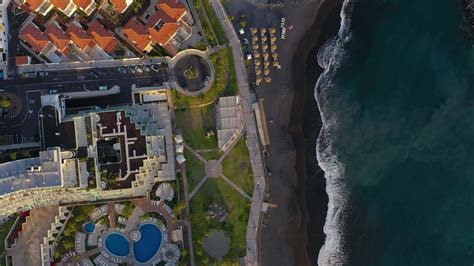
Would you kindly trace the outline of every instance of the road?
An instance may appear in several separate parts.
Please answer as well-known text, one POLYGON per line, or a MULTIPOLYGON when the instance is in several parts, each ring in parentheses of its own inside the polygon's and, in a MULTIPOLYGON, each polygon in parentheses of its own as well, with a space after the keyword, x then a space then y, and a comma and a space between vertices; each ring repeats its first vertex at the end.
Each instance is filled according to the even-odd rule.
POLYGON ((255 183, 251 207, 247 229, 247 234, 246 238, 247 244, 247 251, 245 260, 247 265, 260 265, 259 246, 259 236, 262 214, 262 205, 266 187, 265 172, 261 151, 258 140, 258 135, 256 122, 253 110, 251 106, 250 88, 248 83, 248 79, 246 67, 240 41, 236 33, 220 0, 210 0, 212 6, 215 11, 220 22, 229 40, 232 50, 237 77, 237 81, 242 102, 242 108, 244 116, 244 124, 247 135, 247 147, 248 145, 254 176, 254 183, 255 183))

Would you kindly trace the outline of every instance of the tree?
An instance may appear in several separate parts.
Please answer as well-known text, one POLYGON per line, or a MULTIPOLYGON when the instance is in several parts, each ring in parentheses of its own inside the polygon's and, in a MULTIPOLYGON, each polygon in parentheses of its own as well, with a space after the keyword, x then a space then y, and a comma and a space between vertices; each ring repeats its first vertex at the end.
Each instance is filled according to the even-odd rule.
POLYGON ((240 26, 243 28, 247 26, 248 22, 245 20, 243 20, 240 22, 240 26))
POLYGON ((9 157, 11 160, 16 160, 17 158, 17 154, 18 153, 14 152, 10 154, 9 157))
POLYGON ((184 210, 186 206, 184 201, 179 201, 181 202, 178 202, 173 211, 174 211, 175 214, 178 215, 184 210))
POLYGON ((2 97, 0 101, 0 107, 3 108, 7 108, 11 107, 11 100, 7 97, 2 97))

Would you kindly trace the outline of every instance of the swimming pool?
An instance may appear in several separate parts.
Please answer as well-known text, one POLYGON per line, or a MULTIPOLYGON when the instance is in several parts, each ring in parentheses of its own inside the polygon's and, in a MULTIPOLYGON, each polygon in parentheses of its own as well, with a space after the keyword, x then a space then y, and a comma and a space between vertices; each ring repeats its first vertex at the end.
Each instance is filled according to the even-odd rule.
POLYGON ((113 232, 106 236, 104 243, 106 248, 108 252, 115 256, 120 257, 125 257, 129 255, 130 253, 130 245, 128 239, 121 233, 117 232, 113 232))
POLYGON ((95 228, 95 224, 91 222, 87 223, 86 223, 84 227, 87 233, 91 233, 94 232, 95 228))
POLYGON ((162 243, 163 237, 160 227, 159 229, 155 224, 147 223, 140 226, 141 238, 140 240, 134 243, 133 249, 136 261, 140 263, 146 263, 150 261, 160 249, 162 243))

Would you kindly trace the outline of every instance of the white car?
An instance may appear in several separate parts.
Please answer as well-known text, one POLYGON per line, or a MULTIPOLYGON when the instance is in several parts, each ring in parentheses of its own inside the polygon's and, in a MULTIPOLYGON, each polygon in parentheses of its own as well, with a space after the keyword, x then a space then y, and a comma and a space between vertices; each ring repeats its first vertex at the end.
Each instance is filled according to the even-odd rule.
POLYGON ((143 69, 138 66, 135 66, 135 70, 139 73, 143 73, 143 69))

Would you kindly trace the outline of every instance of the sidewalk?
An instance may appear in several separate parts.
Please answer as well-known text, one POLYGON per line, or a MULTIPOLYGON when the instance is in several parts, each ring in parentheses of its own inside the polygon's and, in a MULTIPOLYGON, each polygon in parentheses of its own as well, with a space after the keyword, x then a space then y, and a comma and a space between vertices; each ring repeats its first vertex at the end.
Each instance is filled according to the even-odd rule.
POLYGON ((169 57, 160 57, 158 58, 134 58, 118 60, 108 60, 85 62, 56 63, 44 64, 37 64, 21 66, 17 67, 19 75, 20 74, 28 72, 49 71, 55 71, 77 69, 101 68, 110 67, 123 67, 136 65, 149 64, 168 63, 170 59, 169 57))
POLYGON ((245 63, 240 41, 236 33, 220 0, 210 0, 212 6, 229 40, 232 50, 237 77, 237 81, 242 101, 242 108, 244 115, 244 124, 247 135, 247 140, 254 176, 255 185, 252 200, 251 209, 247 229, 247 252, 245 262, 248 265, 260 265, 259 246, 259 234, 262 215, 262 203, 266 187, 265 172, 258 139, 257 125, 251 104, 250 91, 245 63))

